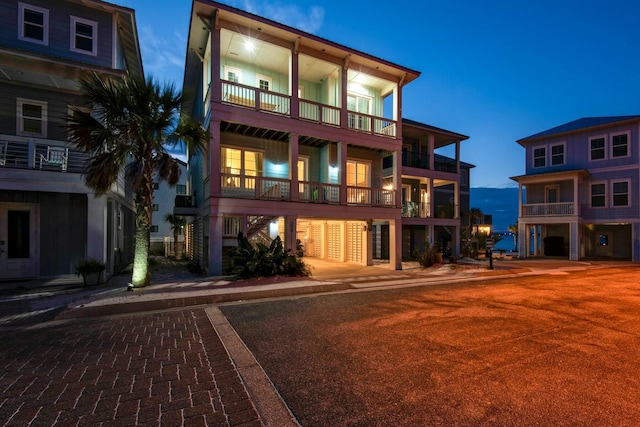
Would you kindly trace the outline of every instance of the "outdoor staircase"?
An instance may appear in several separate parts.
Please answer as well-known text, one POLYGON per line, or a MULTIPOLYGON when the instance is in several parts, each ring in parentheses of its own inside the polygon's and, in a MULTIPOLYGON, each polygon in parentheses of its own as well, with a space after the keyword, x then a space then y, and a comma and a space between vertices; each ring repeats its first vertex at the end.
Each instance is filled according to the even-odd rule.
MULTIPOLYGON (((262 215, 258 216, 247 216, 246 238, 250 240, 263 230, 270 222, 278 218, 277 216, 271 216, 262 215)), ((271 240, 266 234, 262 233, 267 239, 271 240)))

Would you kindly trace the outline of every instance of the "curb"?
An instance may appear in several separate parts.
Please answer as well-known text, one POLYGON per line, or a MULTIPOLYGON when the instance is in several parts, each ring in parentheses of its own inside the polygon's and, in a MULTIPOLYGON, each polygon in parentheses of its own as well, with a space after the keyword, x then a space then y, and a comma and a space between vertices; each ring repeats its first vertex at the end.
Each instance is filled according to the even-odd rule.
POLYGON ((326 284, 309 285, 300 287, 271 289, 236 291, 223 294, 190 296, 149 300, 90 306, 69 307, 57 316, 55 320, 75 319, 137 313, 148 311, 156 311, 200 305, 214 304, 239 301, 311 294, 317 293, 341 291, 352 289, 348 283, 324 283, 326 284))

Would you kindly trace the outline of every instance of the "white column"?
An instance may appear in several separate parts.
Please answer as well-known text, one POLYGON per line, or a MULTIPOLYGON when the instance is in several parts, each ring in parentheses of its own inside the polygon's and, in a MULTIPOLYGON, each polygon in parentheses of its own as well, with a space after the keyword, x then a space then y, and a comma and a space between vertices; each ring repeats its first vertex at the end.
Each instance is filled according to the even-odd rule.
POLYGON ((294 133, 291 133, 289 139, 289 165, 290 191, 290 195, 291 201, 299 201, 299 196, 298 165, 299 152, 298 139, 298 134, 294 133))
POLYGON ((396 270, 402 270, 402 232, 401 221, 389 220, 389 248, 390 264, 390 268, 396 270))

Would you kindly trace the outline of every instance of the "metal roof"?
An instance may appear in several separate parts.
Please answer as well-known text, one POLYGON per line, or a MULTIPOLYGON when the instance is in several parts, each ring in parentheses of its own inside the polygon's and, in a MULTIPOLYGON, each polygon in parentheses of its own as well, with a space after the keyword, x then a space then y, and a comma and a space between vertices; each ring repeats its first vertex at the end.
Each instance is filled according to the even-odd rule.
POLYGON ((520 145, 524 145, 523 143, 551 136, 562 134, 575 132, 591 128, 606 126, 616 123, 631 121, 640 120, 640 115, 630 115, 628 116, 594 117, 583 118, 540 132, 517 141, 520 145))

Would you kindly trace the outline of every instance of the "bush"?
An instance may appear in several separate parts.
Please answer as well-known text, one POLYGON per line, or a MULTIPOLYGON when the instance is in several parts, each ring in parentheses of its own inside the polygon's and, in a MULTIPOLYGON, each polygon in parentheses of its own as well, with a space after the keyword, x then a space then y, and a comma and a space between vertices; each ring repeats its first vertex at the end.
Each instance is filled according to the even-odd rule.
POLYGON ((80 261, 76 266, 76 275, 80 276, 82 275, 86 275, 94 273, 100 273, 106 269, 106 265, 100 261, 94 258, 89 258, 80 261))
POLYGON ((238 246, 230 249, 229 253, 231 260, 231 273, 241 278, 274 276, 275 275, 304 276, 309 276, 310 274, 308 267, 300 257, 292 254, 290 249, 284 249, 282 242, 278 235, 268 246, 258 242, 255 248, 242 233, 238 233, 238 246))
POLYGON ((417 248, 414 251, 414 256, 421 266, 425 268, 430 267, 438 263, 437 250, 433 247, 429 246, 427 243, 424 249, 417 248))

